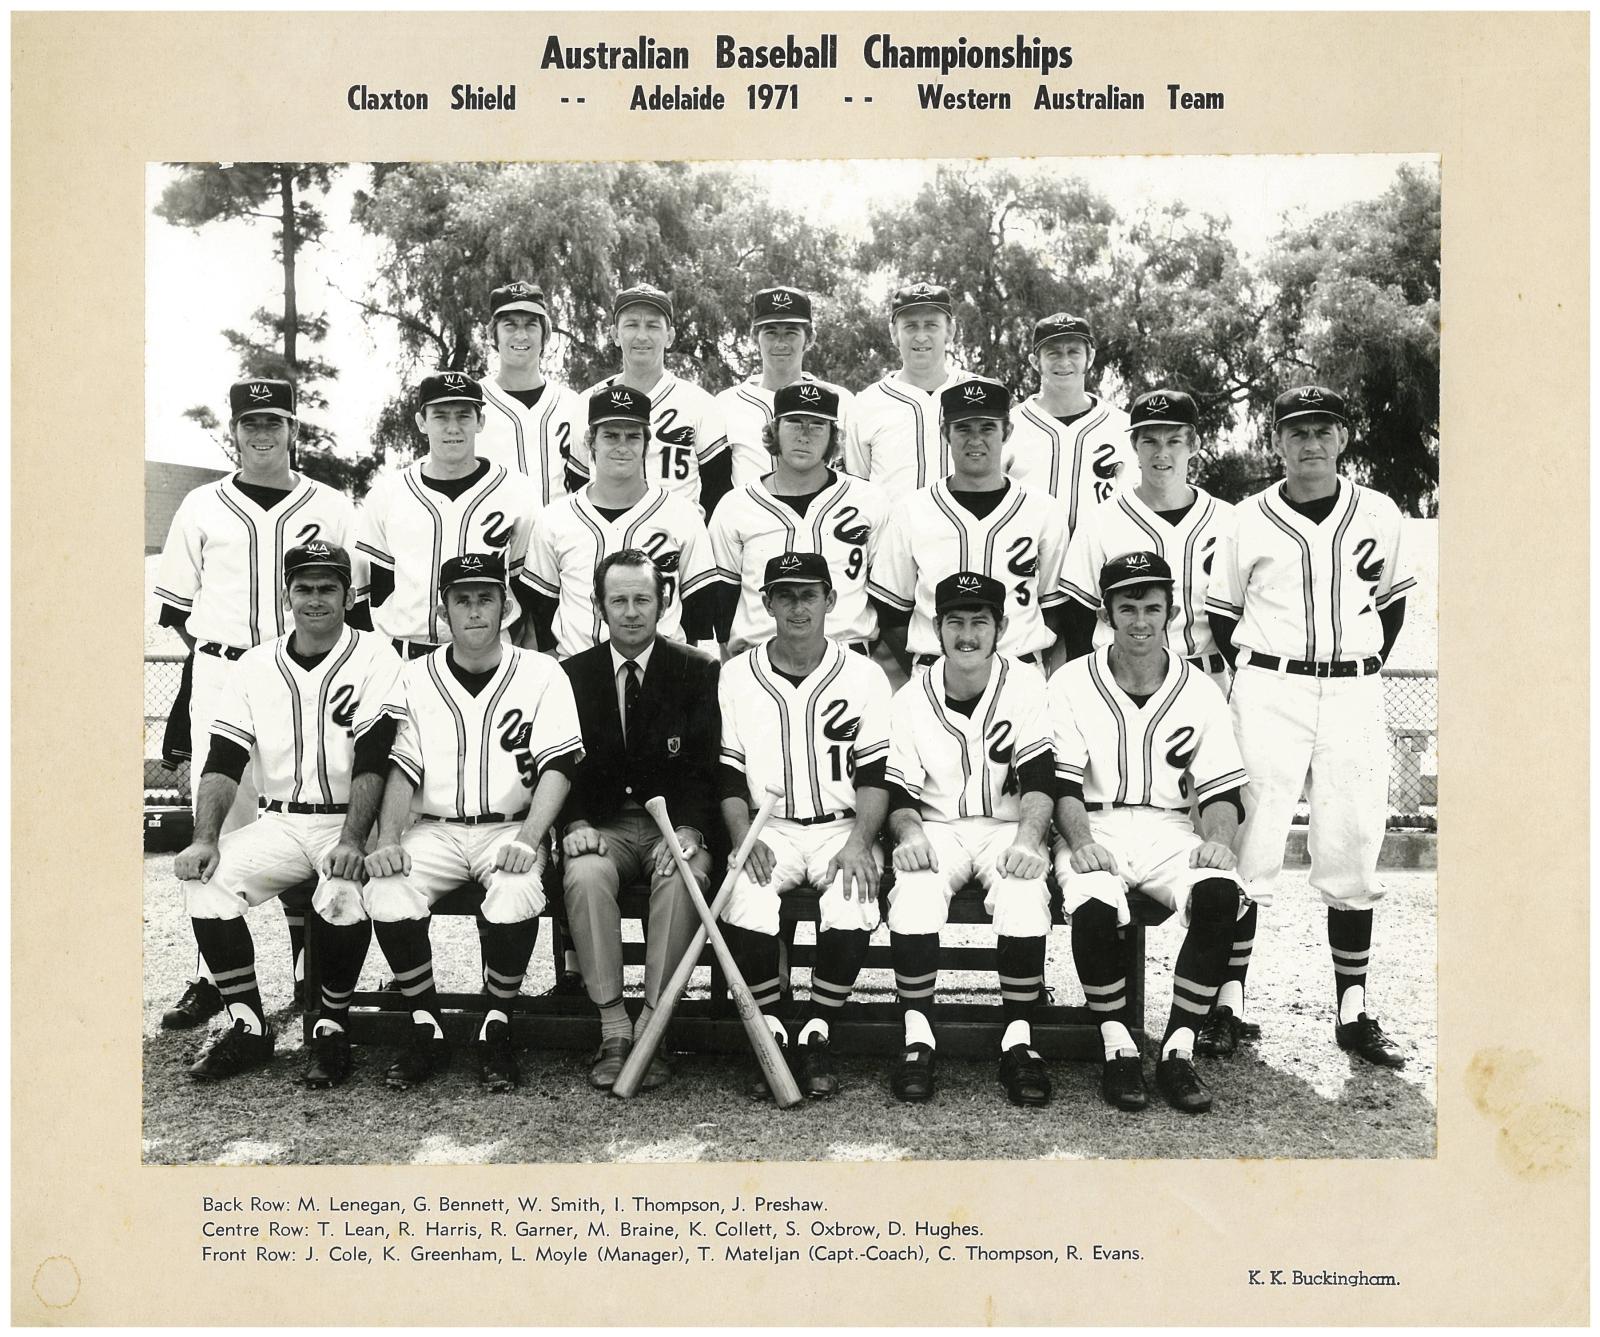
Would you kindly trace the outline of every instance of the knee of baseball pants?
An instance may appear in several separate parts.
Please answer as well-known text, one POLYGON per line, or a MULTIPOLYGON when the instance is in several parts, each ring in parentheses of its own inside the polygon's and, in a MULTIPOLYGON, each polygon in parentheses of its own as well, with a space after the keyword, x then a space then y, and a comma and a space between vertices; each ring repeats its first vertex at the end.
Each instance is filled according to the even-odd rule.
POLYGON ((720 918, 729 925, 767 936, 778 935, 780 924, 780 898, 779 883, 775 873, 764 886, 754 880, 742 870, 735 882, 720 918))
POLYGON ((248 908, 248 902, 243 892, 229 879, 215 874, 209 881, 203 882, 197 879, 181 881, 189 918, 223 920, 242 918, 248 908))
POLYGON ((998 936, 1023 938, 1047 936, 1051 927, 1048 889, 1044 877, 1020 878, 997 875, 992 881, 985 898, 985 908, 990 914, 998 936))
POLYGON ((373 877, 362 888, 363 905, 369 918, 376 922, 396 922, 428 919, 431 911, 430 901, 410 878, 404 875, 373 877))
POLYGON ((1229 872, 1208 869, 1196 871, 1203 874, 1191 886, 1187 908, 1187 921, 1191 930, 1210 938, 1232 942, 1233 930, 1239 911, 1241 887, 1236 876, 1229 872))
POLYGON ((351 879, 326 877, 319 880, 312 899, 313 912, 327 923, 336 926, 350 926, 364 921, 367 917, 363 904, 361 884, 351 879))
POLYGON ((819 902, 819 932, 835 930, 872 932, 880 925, 881 917, 877 894, 870 895, 864 900, 857 898, 846 900, 843 891, 843 874, 836 876, 823 893, 819 902))
POLYGON ((896 870, 894 889, 890 892, 889 926, 892 933, 916 935, 940 932, 948 921, 948 905, 953 892, 947 875, 943 872, 927 870, 908 871, 896 870))
POLYGON ((1131 923, 1126 883, 1120 875, 1097 870, 1086 873, 1075 873, 1070 866, 1070 856, 1064 851, 1057 860, 1056 869, 1063 900, 1063 911, 1069 918, 1083 906, 1091 901, 1106 905, 1115 913, 1116 924, 1123 928, 1131 923))
POLYGON ((531 871, 513 874, 497 868, 484 879, 485 895, 481 909, 482 918, 489 923, 502 924, 522 923, 537 918, 545 909, 548 900, 543 889, 544 860, 542 856, 531 871))

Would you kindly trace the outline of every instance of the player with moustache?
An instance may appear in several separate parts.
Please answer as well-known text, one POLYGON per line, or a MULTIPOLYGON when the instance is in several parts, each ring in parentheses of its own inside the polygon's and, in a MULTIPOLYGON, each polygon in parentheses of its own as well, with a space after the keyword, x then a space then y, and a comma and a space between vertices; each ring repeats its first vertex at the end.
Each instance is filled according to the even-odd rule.
POLYGON ((1376 873, 1388 815, 1389 752, 1380 672, 1403 628, 1405 597, 1415 583, 1403 561, 1401 513, 1392 499, 1341 476, 1336 465, 1350 438, 1343 397, 1328 387, 1308 385, 1286 391, 1273 402, 1273 441, 1284 467, 1285 479, 1237 505, 1234 535, 1220 546, 1205 604, 1214 637, 1235 666, 1231 703, 1239 745, 1251 778, 1238 846, 1239 870, 1249 902, 1235 941, 1226 979, 1197 1044, 1201 1051, 1227 1055, 1259 1029, 1244 1020, 1244 994, 1259 906, 1270 905, 1283 866, 1288 829, 1302 794, 1309 802, 1310 886, 1324 901, 1335 982, 1335 1039, 1340 1048, 1378 1066, 1401 1068, 1406 1054, 1366 1009, 1374 910, 1386 891, 1376 873))
MULTIPOLYGON (((751 335, 759 354, 760 370, 715 397, 726 427, 731 454, 732 487, 734 491, 757 481, 772 469, 765 430, 775 422, 774 397, 779 390, 805 382, 823 387, 835 395, 839 420, 845 421, 853 395, 841 386, 818 380, 804 370, 804 356, 814 341, 815 330, 811 297, 797 287, 777 286, 759 290, 752 299, 751 335)), ((838 464, 841 452, 830 452, 826 464, 838 464)))
MULTIPOLYGON (((723 913, 727 944, 782 1050, 798 1055, 798 1083, 810 1098, 829 1098, 840 1090, 830 1053, 831 1024, 850 998, 879 920, 880 832, 889 805, 886 773, 891 689, 882 669, 863 655, 849 653, 826 633, 836 596, 829 564, 819 552, 785 552, 768 559, 762 583, 764 603, 775 627, 773 637, 729 661, 720 683, 722 730, 722 810, 733 849, 741 846, 763 794, 781 788, 784 798, 752 848, 723 913), (810 999, 794 1041, 779 1009, 780 896, 804 884, 820 892, 818 936, 810 999)), ((770 1095, 765 1079, 757 1077, 750 1094, 761 1098, 770 1095)))
MULTIPOLYGON (((588 1077, 596 1090, 609 1090, 659 1002, 661 987, 683 957, 700 921, 667 843, 643 805, 656 795, 666 798, 691 869, 704 890, 712 863, 706 840, 716 816, 717 761, 721 729, 718 705, 719 662, 659 634, 665 578, 646 552, 623 548, 604 557, 595 575, 595 601, 607 624, 607 640, 562 662, 575 699, 585 745, 562 816, 563 883, 567 920, 586 991, 599 1012, 602 1038, 588 1077), (619 891, 644 879, 650 889, 642 1011, 632 1022, 625 1007, 619 891)), ((646 1090, 666 1083, 671 1072, 658 1049, 640 1083, 646 1090)))
POLYGON ((716 633, 732 656, 767 640, 774 634, 774 622, 765 597, 765 571, 773 558, 789 551, 821 554, 830 570, 833 596, 827 615, 827 635, 865 654, 877 636, 877 615, 867 596, 868 573, 886 522, 887 502, 877 486, 829 467, 840 432, 841 405, 832 387, 806 380, 780 388, 774 396, 773 420, 761 429, 769 469, 763 477, 727 494, 708 527, 720 582, 716 633))
POLYGON ((982 885, 995 929, 1003 1021, 999 1078, 1013 1104, 1041 1107, 1053 1094, 1048 1071, 1032 1043, 1031 1025, 1041 997, 1050 912, 1045 878, 1054 781, 1044 675, 1027 663, 997 651, 1005 632, 1007 593, 1001 583, 982 573, 961 571, 944 578, 935 592, 935 617, 943 655, 896 694, 893 702, 888 769, 895 883, 890 895, 889 922, 897 993, 905 1025, 905 1049, 891 1076, 891 1091, 901 1101, 924 1102, 934 1095, 936 1040, 933 1022, 941 934, 953 894, 974 879, 982 885))
POLYGON ((412 1009, 412 1036, 385 1076, 388 1087, 408 1090, 449 1064, 449 1050, 441 1025, 429 935, 431 907, 445 894, 470 881, 481 883, 485 893, 480 912, 486 1010, 478 1038, 480 1082, 487 1091, 508 1092, 520 1081, 510 1025, 546 902, 542 884, 546 836, 560 813, 583 748, 569 680, 549 656, 508 645, 500 634, 507 593, 500 554, 469 554, 447 560, 437 579, 451 643, 404 667, 395 704, 402 713, 382 802, 374 850, 367 856, 363 903, 394 979, 412 1009))
POLYGON ((1225 698, 1213 682, 1168 647, 1168 628, 1177 621, 1172 568, 1155 552, 1134 551, 1105 562, 1098 579, 1103 619, 1114 634, 1110 644, 1067 664, 1052 677, 1048 691, 1058 785, 1056 872, 1071 925, 1073 954, 1090 1010, 1098 1017, 1105 1056, 1100 1090, 1107 1103, 1124 1110, 1143 1109, 1148 1101, 1139 1051, 1131 1035, 1119 932, 1132 922, 1129 891, 1136 890, 1179 916, 1187 930, 1174 967, 1172 1004, 1156 1069, 1157 1085, 1171 1106, 1188 1114, 1208 1111, 1213 1099, 1193 1065, 1197 1030, 1212 1006, 1228 960, 1242 897, 1232 846, 1242 814, 1240 794, 1245 778, 1225 698), (1199 835, 1190 811, 1197 804, 1199 835))

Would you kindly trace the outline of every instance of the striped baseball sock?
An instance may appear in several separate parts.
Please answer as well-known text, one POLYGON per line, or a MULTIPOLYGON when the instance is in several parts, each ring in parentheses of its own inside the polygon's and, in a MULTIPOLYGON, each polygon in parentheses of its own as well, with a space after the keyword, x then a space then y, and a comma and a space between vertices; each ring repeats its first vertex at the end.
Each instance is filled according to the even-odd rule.
POLYGON ((1328 907, 1328 940, 1333 962, 1340 1023, 1353 1022, 1365 1009, 1365 985, 1369 966, 1373 919, 1372 910, 1345 910, 1328 907))
POLYGON ((809 1014, 801 1035, 802 1044, 811 1032, 828 1036, 830 1025, 849 999, 867 955, 871 934, 863 930, 830 929, 819 931, 812 979, 809 1014))
POLYGON ((1174 965, 1172 1005, 1162 1043, 1162 1058, 1177 1052, 1192 1054, 1197 1026, 1208 1016, 1214 1003, 1231 946, 1235 911, 1234 891, 1223 879, 1213 879, 1196 884, 1190 900, 1190 924, 1174 965), (1217 902, 1226 897, 1227 903, 1218 909, 1217 902))
POLYGON ((1229 1007, 1236 1017, 1244 1017, 1244 986, 1251 960, 1258 916, 1258 906, 1253 902, 1243 902, 1234 930, 1231 952, 1215 1005, 1229 1007))
POLYGON ((296 983, 304 979, 304 954, 307 935, 307 919, 304 905, 292 905, 286 901, 280 901, 288 932, 292 972, 292 978, 296 983))
POLYGON ((480 939, 484 962, 485 989, 489 999, 487 1019, 508 1020, 515 1007, 538 936, 539 920, 533 919, 512 923, 488 923, 480 939))
POLYGON ((778 935, 761 933, 737 925, 725 924, 720 927, 736 965, 743 976, 755 1003, 762 1013, 770 1019, 776 1019, 780 995, 779 963, 780 945, 778 935))
POLYGON ((192 919, 195 937, 212 977, 226 1004, 230 1019, 243 1022, 252 1033, 261 1034, 264 1028, 263 1007, 256 979, 253 941, 244 919, 240 917, 231 919, 192 919))
POLYGON ((343 1029, 346 1023, 351 1000, 369 949, 372 933, 371 921, 365 919, 351 925, 334 925, 314 914, 308 926, 315 939, 317 957, 320 968, 320 997, 317 1016, 319 1029, 324 1021, 343 1029))
POLYGON ((443 1036, 429 935, 430 918, 377 922, 374 926, 375 935, 399 989, 410 1006, 414 1020, 432 1022, 437 1037, 443 1036))
POLYGON ((1110 1059, 1120 1052, 1138 1051, 1128 1027, 1127 979, 1115 909, 1105 903, 1090 900, 1074 910, 1071 916, 1071 939, 1073 958, 1090 1012, 1099 1022, 1105 1057, 1110 1059))
POLYGON ((939 933, 909 934, 891 932, 891 950, 898 1002, 907 1027, 908 1041, 914 1035, 924 1043, 930 1043, 922 1032, 930 1031, 936 992, 939 955, 939 933), (910 1015, 914 1015, 921 1024, 911 1023, 910 1015))
POLYGON ((1017 937, 1000 935, 997 939, 996 961, 1002 998, 1002 1016, 1007 1025, 1001 1048, 1017 1043, 1031 1043, 1031 1024, 1042 992, 1046 947, 1046 937, 1017 937))

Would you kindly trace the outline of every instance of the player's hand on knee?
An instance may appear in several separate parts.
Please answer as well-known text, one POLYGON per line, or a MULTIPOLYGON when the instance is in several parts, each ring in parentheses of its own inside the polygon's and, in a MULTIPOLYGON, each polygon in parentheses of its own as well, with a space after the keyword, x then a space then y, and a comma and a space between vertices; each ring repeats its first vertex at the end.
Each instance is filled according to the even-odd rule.
POLYGON ((563 839, 562 846, 564 855, 569 859, 592 853, 603 857, 607 852, 607 845, 602 834, 591 826, 585 825, 569 831, 563 839))
POLYGON ((830 886, 836 877, 842 877, 842 895, 847 902, 858 898, 852 892, 858 890, 860 903, 865 904, 876 900, 879 880, 877 868, 867 845, 849 840, 830 861, 826 873, 826 881, 830 886))
POLYGON ((1019 879, 1036 879, 1044 875, 1049 863, 1042 853, 1016 843, 1004 851, 997 864, 997 870, 1001 875, 1019 879))
POLYGON ((900 840, 894 851, 893 864, 897 870, 906 872, 923 871, 938 871, 937 857, 927 837, 919 833, 900 840))
POLYGON ((538 867, 539 857, 537 849, 519 840, 513 840, 501 847, 496 855, 496 869, 513 874, 523 874, 532 872, 538 867))
POLYGON ((324 878, 335 878, 359 881, 364 876, 365 858, 359 846, 342 841, 324 856, 319 871, 324 878))
POLYGON ((1214 841, 1205 841, 1190 854, 1190 867, 1231 871, 1237 867, 1237 861, 1235 854, 1227 845, 1214 841))
POLYGON ((382 845, 367 856, 364 862, 369 877, 403 876, 409 874, 411 866, 410 857, 399 843, 382 845))
POLYGON ((1092 842, 1072 851, 1070 865, 1073 871, 1080 874, 1100 871, 1114 874, 1117 870, 1115 860, 1105 848, 1092 842))
POLYGON ((751 847, 743 866, 744 873, 757 884, 764 886, 770 880, 776 861, 772 851, 764 841, 757 839, 751 847))
POLYGON ((175 876, 181 880, 197 880, 208 883, 220 860, 217 844, 209 842, 194 842, 176 856, 173 869, 175 876))

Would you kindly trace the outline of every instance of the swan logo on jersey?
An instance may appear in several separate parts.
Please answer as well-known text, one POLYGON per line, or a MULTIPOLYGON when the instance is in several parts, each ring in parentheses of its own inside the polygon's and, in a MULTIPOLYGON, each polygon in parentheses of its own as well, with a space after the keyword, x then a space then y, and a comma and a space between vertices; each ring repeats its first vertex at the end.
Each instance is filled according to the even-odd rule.
POLYGON ((249 398, 255 402, 269 402, 272 396, 270 387, 263 383, 250 383, 248 390, 249 398))
POLYGON ((1356 566, 1356 575, 1363 581, 1376 582, 1381 578, 1386 561, 1381 557, 1376 556, 1377 543, 1373 538, 1364 538, 1355 546, 1356 566))
POLYGON ((1213 567, 1214 551, 1216 541, 1214 536, 1207 538, 1202 546, 1202 558, 1201 563, 1202 571, 1209 576, 1213 567))
POLYGON ((1181 797, 1188 800, 1191 790, 1190 768, 1196 751, 1196 730, 1190 726, 1181 726, 1167 738, 1169 746, 1164 759, 1179 775, 1179 792, 1181 797))
POLYGON ((1007 549, 1010 559, 1006 565, 1009 573, 1021 577, 1035 576, 1038 568, 1038 558, 1032 537, 1025 536, 1012 542, 1007 549))
POLYGON ((1012 763, 1014 752, 1013 727, 1010 721, 1003 720, 996 723, 989 731, 986 737, 989 761, 997 767, 1005 767, 1006 774, 1001 789, 1002 796, 1017 793, 1019 789, 1019 781, 1012 763))
POLYGON ((841 509, 838 521, 833 532, 833 537, 843 543, 853 545, 865 545, 870 539, 870 526, 864 523, 856 524, 860 514, 859 509, 850 505, 841 509))
POLYGON ((497 549, 507 547, 513 536, 515 525, 514 519, 509 518, 499 510, 488 513, 484 518, 483 540, 489 547, 497 549))
MULTIPOLYGON (((299 530, 296 536, 296 542, 300 545, 313 546, 312 541, 317 539, 320 533, 321 527, 320 523, 313 522, 305 525, 299 530)), ((326 547, 318 545, 320 550, 319 555, 327 556, 326 547)))
POLYGON ((354 686, 349 684, 342 684, 333 693, 331 699, 331 718, 333 723, 346 730, 350 729, 354 719, 356 710, 356 694, 354 686))
POLYGON ((823 709, 823 736, 831 741, 851 741, 858 737, 861 721, 859 716, 845 717, 849 707, 849 702, 843 698, 830 701, 823 709))
POLYGON ((531 742, 532 721, 525 721, 521 709, 514 708, 507 711, 499 722, 501 748, 508 752, 515 752, 527 749, 531 742))
POLYGON ((1096 448, 1092 464, 1093 472, 1097 478, 1104 480, 1115 479, 1122 465, 1114 459, 1115 445, 1105 443, 1096 448))
POLYGON ((660 431, 656 435, 658 440, 669 445, 693 447, 695 440, 695 428, 691 425, 685 425, 681 427, 660 431))

